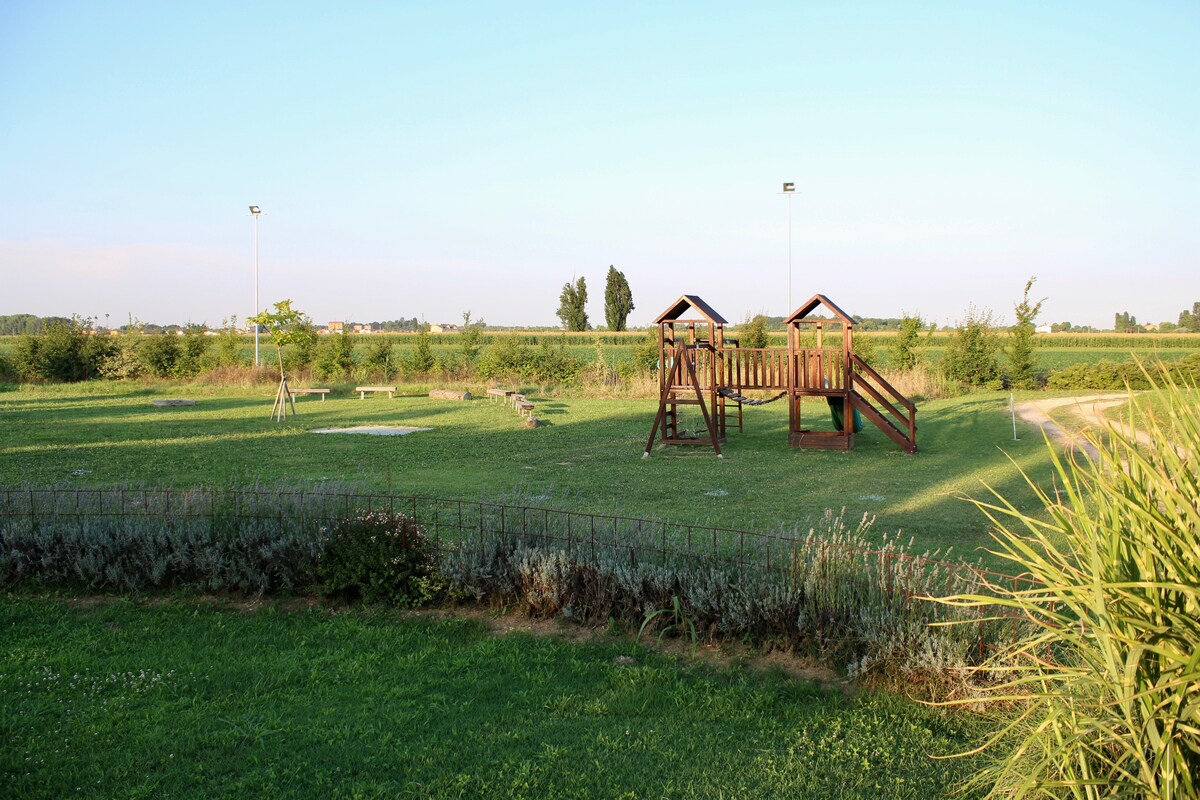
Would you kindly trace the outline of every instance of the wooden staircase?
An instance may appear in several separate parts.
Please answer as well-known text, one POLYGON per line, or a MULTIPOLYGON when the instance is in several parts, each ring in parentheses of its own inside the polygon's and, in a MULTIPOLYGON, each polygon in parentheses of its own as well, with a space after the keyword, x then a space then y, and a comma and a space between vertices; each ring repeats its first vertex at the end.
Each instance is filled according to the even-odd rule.
POLYGON ((902 395, 857 355, 851 355, 856 374, 849 396, 852 406, 909 454, 917 452, 915 419, 916 406, 902 395))

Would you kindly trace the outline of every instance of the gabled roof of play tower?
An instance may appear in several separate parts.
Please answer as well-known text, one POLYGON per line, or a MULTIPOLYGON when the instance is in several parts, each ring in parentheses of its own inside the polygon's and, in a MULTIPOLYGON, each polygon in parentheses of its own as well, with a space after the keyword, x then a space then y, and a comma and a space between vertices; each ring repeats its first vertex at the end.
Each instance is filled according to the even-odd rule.
POLYGON ((841 309, 824 295, 817 293, 804 304, 795 310, 784 322, 789 323, 803 320, 819 306, 823 306, 845 325, 853 326, 854 322, 853 318, 841 309))
POLYGON ((726 320, 702 299, 697 296, 684 294, 653 321, 657 324, 666 321, 674 321, 683 318, 683 314, 690 308, 698 312, 705 321, 716 324, 728 324, 726 320))

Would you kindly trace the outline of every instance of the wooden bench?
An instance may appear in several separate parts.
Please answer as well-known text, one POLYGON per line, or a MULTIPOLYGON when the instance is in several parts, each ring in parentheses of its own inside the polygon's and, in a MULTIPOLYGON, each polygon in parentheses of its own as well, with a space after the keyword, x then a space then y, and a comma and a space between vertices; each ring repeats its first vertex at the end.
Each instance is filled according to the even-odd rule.
POLYGON ((495 398, 506 401, 510 395, 514 394, 513 390, 508 390, 497 388, 487 388, 487 394, 489 398, 495 398))
POLYGON ((291 388, 290 391, 293 396, 302 394, 305 395, 315 394, 320 395, 321 401, 324 401, 325 397, 331 390, 327 388, 291 388))
POLYGON ((396 386, 358 386, 354 391, 360 392, 360 399, 365 399, 365 394, 368 392, 376 393, 377 392, 387 392, 389 397, 392 398, 396 389, 396 386))
POLYGON ((532 417, 532 413, 534 409, 534 404, 525 401, 517 404, 516 406, 518 411, 521 416, 527 416, 532 417))

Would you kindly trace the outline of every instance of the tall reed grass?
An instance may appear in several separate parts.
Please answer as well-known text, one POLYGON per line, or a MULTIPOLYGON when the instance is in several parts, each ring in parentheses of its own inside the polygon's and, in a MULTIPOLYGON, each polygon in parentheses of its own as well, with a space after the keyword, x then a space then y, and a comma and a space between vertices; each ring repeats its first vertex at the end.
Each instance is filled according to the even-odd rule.
POLYGON ((997 493, 995 502, 976 503, 995 524, 996 554, 1025 572, 1034 583, 1024 591, 986 584, 987 593, 961 594, 938 601, 953 606, 1022 615, 1035 625, 1035 633, 998 652, 983 667, 1005 677, 985 693, 985 702, 1020 710, 982 747, 998 757, 972 780, 995 797, 1139 797, 1178 800, 1197 797, 1200 790, 1200 469, 1200 407, 1167 372, 1146 376, 1166 398, 1159 413, 1136 419, 1153 443, 1146 447, 1116 428, 1087 436, 1098 456, 1065 461, 1054 455, 1058 484, 1051 490, 1028 481, 1045 506, 1047 518, 1022 513, 997 493))

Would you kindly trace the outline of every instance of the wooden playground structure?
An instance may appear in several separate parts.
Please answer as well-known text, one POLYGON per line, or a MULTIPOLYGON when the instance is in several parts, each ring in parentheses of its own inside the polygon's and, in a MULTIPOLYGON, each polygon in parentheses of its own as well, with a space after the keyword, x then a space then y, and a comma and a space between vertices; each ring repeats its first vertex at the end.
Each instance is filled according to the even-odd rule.
POLYGON ((853 319, 826 297, 818 293, 787 317, 787 346, 782 348, 742 348, 737 339, 724 337, 726 320, 696 295, 683 295, 657 318, 659 346, 659 406, 643 457, 649 457, 657 436, 663 444, 710 445, 719 457, 729 428, 743 429, 743 408, 786 399, 789 405, 789 444, 797 448, 851 450, 863 419, 870 421, 907 453, 916 453, 916 408, 853 351, 853 319), (803 398, 816 396, 827 400, 835 430, 807 429, 801 412, 803 398), (773 397, 759 399, 745 396, 746 391, 777 392, 773 397), (826 336, 839 333, 840 344, 826 348, 826 336), (821 308, 828 316, 813 316, 821 308))

